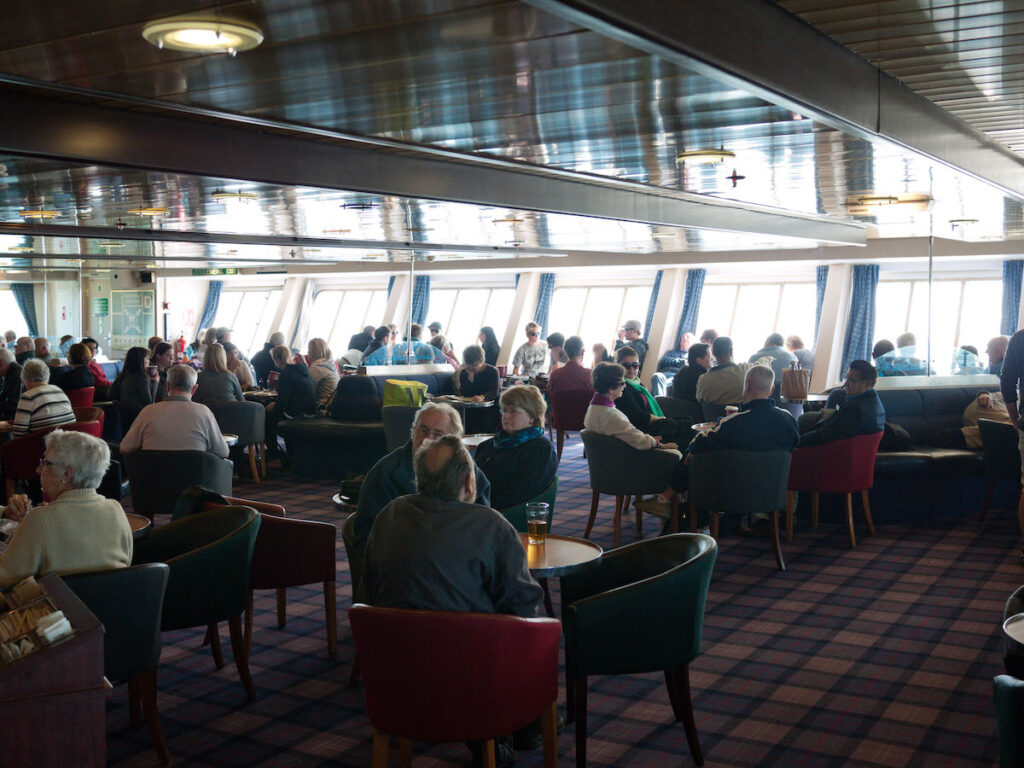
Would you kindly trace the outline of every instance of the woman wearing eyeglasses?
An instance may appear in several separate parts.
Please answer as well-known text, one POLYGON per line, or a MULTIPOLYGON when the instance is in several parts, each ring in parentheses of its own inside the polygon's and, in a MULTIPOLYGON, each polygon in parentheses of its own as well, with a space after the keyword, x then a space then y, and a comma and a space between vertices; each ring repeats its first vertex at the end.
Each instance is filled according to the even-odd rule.
POLYGON ((536 497, 545 491, 554 479, 558 463, 555 447, 544 432, 545 402, 537 387, 526 385, 508 388, 500 397, 501 427, 495 437, 480 444, 475 455, 475 462, 491 483, 491 506, 497 510, 507 509, 536 497))
POLYGON ((29 576, 116 568, 130 566, 133 549, 132 532, 119 502, 100 496, 97 491, 110 462, 109 448, 103 441, 84 433, 56 430, 45 437, 46 451, 38 469, 44 498, 51 501, 29 511, 30 504, 24 496, 14 496, 2 515, 21 522, 0 558, 0 585, 10 584, 29 576))

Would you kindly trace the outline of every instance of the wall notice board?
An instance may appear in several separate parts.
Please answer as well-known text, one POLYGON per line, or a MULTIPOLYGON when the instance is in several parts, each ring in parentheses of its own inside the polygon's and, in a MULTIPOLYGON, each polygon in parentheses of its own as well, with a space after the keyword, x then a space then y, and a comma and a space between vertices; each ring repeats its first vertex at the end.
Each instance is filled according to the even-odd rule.
POLYGON ((147 347, 148 339, 155 334, 155 290, 114 290, 110 292, 111 340, 111 348, 121 350, 126 350, 136 346, 147 347))

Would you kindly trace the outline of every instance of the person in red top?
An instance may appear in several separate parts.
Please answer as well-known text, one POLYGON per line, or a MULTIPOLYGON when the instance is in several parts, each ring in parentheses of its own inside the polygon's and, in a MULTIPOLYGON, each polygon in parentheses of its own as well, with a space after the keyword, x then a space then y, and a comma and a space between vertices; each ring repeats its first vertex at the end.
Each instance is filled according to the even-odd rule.
POLYGON ((87 346, 91 356, 88 365, 88 369, 93 374, 95 391, 94 396, 94 401, 99 401, 106 400, 107 392, 111 384, 107 378, 102 367, 95 359, 98 347, 97 340, 87 337, 82 339, 81 343, 87 346))
POLYGON ((567 391, 574 390, 593 391, 591 380, 591 369, 585 368, 582 364, 584 349, 584 343, 580 337, 572 336, 564 342, 563 349, 569 360, 566 364, 552 371, 549 376, 549 380, 546 390, 549 396, 556 391, 567 391))

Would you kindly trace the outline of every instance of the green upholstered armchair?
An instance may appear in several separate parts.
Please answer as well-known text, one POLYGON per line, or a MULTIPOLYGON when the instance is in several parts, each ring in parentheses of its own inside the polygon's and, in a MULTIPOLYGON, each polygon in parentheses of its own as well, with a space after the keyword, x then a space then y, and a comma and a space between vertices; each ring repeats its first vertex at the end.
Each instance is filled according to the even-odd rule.
POLYGON ((157 713, 157 666, 161 653, 161 611, 169 575, 169 567, 161 562, 130 567, 68 575, 61 577, 104 626, 104 674, 112 682, 129 681, 131 726, 137 727, 140 707, 143 713, 161 765, 169 765, 169 759, 157 713))
POLYGON ((559 480, 557 475, 548 488, 535 498, 501 511, 504 516, 512 523, 516 530, 522 533, 527 532, 526 505, 530 503, 545 503, 549 504, 547 520, 549 533, 552 529, 552 521, 559 480))
POLYGON ((1024 719, 1024 681, 1008 675, 999 675, 994 678, 994 696, 998 725, 998 737, 1000 764, 1001 768, 1016 768, 1024 764, 1024 732, 1020 727, 1024 719))
POLYGON ((175 505, 182 492, 191 485, 201 485, 224 496, 232 495, 233 463, 208 451, 185 451, 139 450, 120 454, 131 488, 133 511, 153 519, 156 514, 172 514, 175 505))
MULTIPOLYGON (((248 652, 242 632, 242 615, 248 605, 252 556, 260 521, 260 515, 250 507, 227 506, 185 517, 153 530, 135 544, 133 563, 166 562, 171 570, 164 601, 161 627, 163 631, 202 626, 209 627, 221 621, 228 621, 236 667, 249 699, 255 694, 248 668, 248 652)), ((215 630, 211 635, 215 658, 220 654, 218 636, 215 630)))
POLYGON ((260 473, 256 459, 261 456, 263 474, 266 474, 265 435, 266 410, 261 404, 253 402, 226 401, 209 403, 206 405, 212 412, 222 433, 237 435, 238 439, 236 446, 239 450, 247 448, 250 470, 255 483, 260 483, 260 473))
POLYGON ((703 763, 690 697, 688 664, 700 653, 705 605, 712 569, 717 556, 717 545, 711 537, 700 534, 675 534, 636 543, 606 553, 598 566, 563 578, 561 587, 569 718, 575 718, 577 767, 586 765, 586 719, 587 679, 588 675, 629 674, 663 670, 676 720, 682 720, 692 755, 698 765, 703 763))

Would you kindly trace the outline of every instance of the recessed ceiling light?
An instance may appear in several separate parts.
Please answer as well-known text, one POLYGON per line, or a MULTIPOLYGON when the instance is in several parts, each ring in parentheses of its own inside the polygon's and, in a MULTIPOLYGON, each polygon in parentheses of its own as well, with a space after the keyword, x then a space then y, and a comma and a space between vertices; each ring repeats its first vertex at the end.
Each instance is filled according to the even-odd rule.
POLYGON ((227 53, 233 56, 238 52, 252 49, 263 43, 264 34, 256 25, 236 19, 216 19, 188 16, 156 20, 145 25, 141 34, 147 41, 161 49, 165 48, 181 51, 212 54, 227 53))
POLYGON ((30 253, 34 252, 34 247, 30 246, 22 245, 10 247, 8 250, 12 252, 23 253, 30 253))
POLYGON ((711 148, 699 149, 681 152, 676 157, 677 164, 684 164, 688 161, 700 164, 706 164, 711 165, 723 163, 727 160, 735 158, 735 153, 721 147, 717 149, 711 148))
POLYGON ((350 210, 369 210, 378 207, 378 203, 371 201, 365 202, 348 202, 342 203, 340 207, 350 210))
POLYGON ((211 194, 211 199, 217 202, 226 202, 232 200, 236 200, 244 202, 255 201, 259 199, 258 194, 250 192, 229 192, 218 189, 211 194))
POLYGON ((97 247, 108 249, 115 248, 119 248, 124 247, 124 243, 119 241, 101 241, 97 243, 97 247))
POLYGON ((491 223, 498 224, 502 224, 506 223, 511 224, 516 224, 523 223, 524 219, 513 217, 505 217, 507 218, 494 219, 491 223))
POLYGON ((962 218, 960 219, 953 219, 949 220, 949 224, 954 228, 962 226, 966 226, 975 224, 979 223, 979 219, 969 218, 962 218))
POLYGON ((871 209, 885 209, 890 207, 894 210, 913 211, 925 211, 929 209, 933 201, 929 195, 920 193, 902 193, 891 195, 864 193, 848 197, 846 203, 849 212, 853 215, 873 215, 877 212, 871 209))
POLYGON ((669 232, 656 232, 652 233, 652 238, 673 238, 677 237, 677 233, 669 232))
POLYGON ((60 215, 58 211, 54 210, 40 209, 27 209, 19 211, 19 215, 24 218, 47 219, 57 218, 60 215))
POLYGON ((351 232, 351 230, 344 228, 339 228, 335 229, 326 229, 322 230, 322 234, 326 235, 329 234, 346 234, 351 232))
POLYGON ((169 210, 165 207, 138 207, 127 210, 127 213, 133 215, 153 217, 166 215, 169 210))

